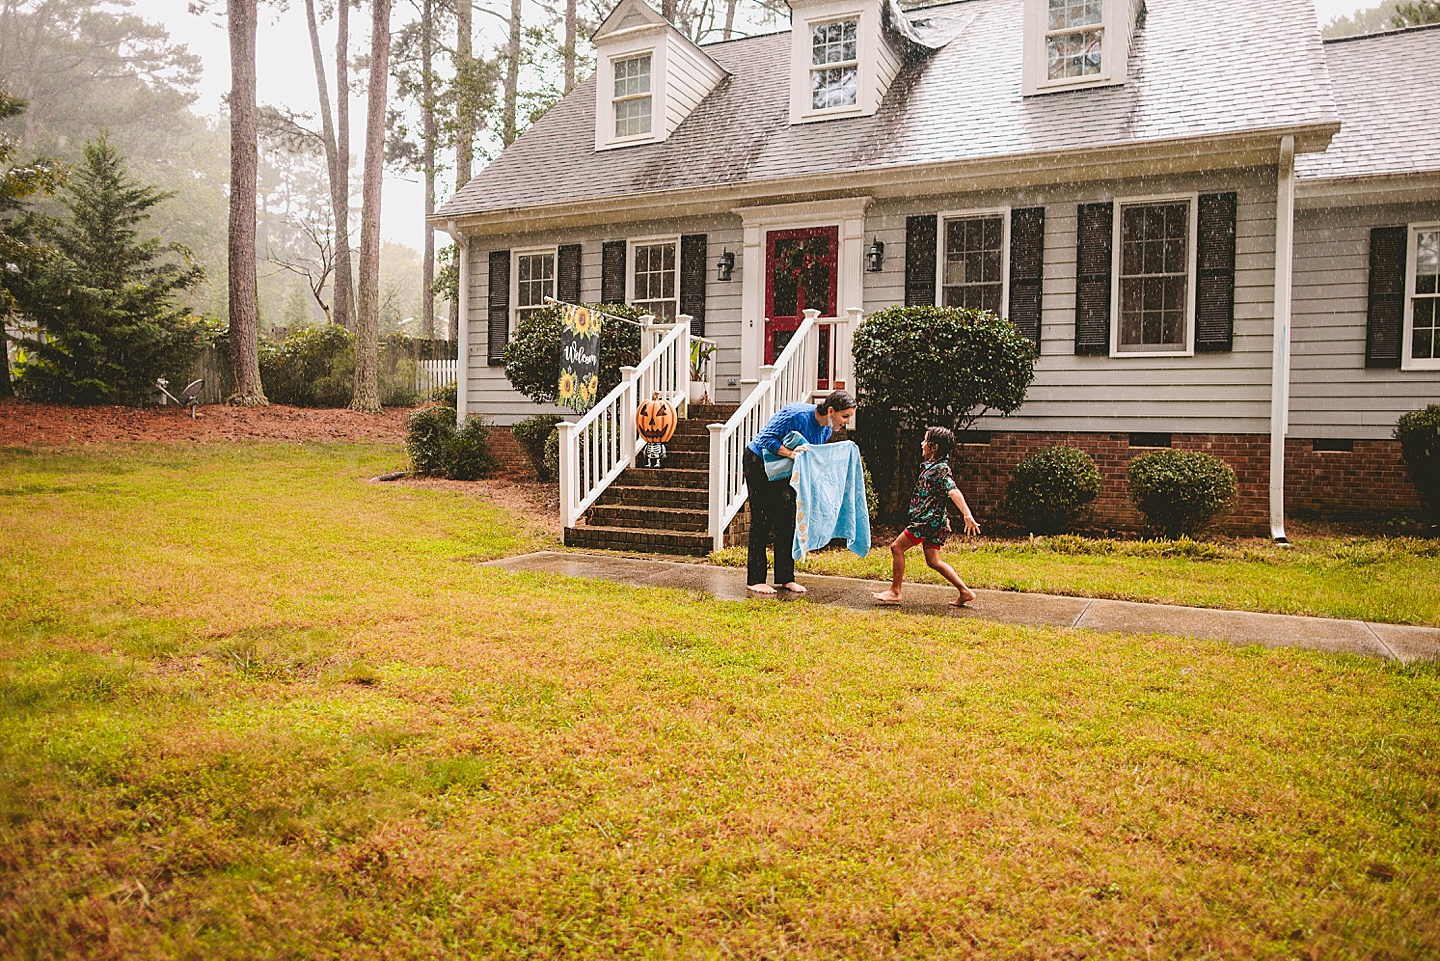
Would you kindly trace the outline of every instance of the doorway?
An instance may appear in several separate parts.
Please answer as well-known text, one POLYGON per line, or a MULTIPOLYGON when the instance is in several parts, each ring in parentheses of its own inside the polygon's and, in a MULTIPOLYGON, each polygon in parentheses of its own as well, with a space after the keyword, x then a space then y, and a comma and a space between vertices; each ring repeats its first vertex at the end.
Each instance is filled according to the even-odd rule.
MULTIPOLYGON (((766 235, 765 332, 764 363, 772 365, 788 344, 803 318, 805 309, 817 309, 822 317, 836 317, 837 270, 839 239, 838 225, 803 229, 769 230, 766 235)), ((821 330, 821 379, 829 382, 829 328, 824 326, 821 330)))

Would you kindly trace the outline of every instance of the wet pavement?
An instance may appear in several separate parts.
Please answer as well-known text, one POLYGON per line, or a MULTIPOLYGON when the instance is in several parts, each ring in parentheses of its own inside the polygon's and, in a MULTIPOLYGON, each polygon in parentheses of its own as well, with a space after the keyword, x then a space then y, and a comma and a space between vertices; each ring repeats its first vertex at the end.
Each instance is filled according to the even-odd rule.
MULTIPOLYGON (((1005 591, 977 590, 978 598, 963 610, 948 606, 955 589, 927 584, 906 584, 900 607, 877 606, 870 594, 887 586, 881 581, 801 574, 796 579, 808 589, 804 596, 783 591, 763 602, 791 603, 797 601, 863 610, 978 619, 995 622, 1124 633, 1153 633, 1247 644, 1363 654, 1404 662, 1440 658, 1440 629, 1380 624, 1359 621, 1235 611, 1005 591)), ((488 562, 486 567, 604 580, 632 586, 680 588, 704 593, 721 601, 744 601, 754 597, 746 588, 744 569, 637 557, 546 551, 488 562)))

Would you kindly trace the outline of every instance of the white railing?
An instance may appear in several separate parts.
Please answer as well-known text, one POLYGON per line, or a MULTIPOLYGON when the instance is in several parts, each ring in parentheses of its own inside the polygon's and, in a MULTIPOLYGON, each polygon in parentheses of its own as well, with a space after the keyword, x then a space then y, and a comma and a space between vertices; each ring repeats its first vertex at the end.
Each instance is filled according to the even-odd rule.
POLYGON ((423 398, 436 389, 456 381, 458 376, 458 359, 448 359, 421 361, 416 366, 415 390, 417 395, 423 398))
MULTIPOLYGON (((816 391, 820 338, 819 311, 811 309, 804 312, 804 319, 775 363, 760 367, 757 386, 724 424, 710 424, 709 530, 715 551, 723 549, 725 530, 744 504, 748 495, 743 473, 743 457, 746 446, 777 411, 786 405, 811 399, 816 391)), ((831 343, 838 358, 842 349, 848 351, 851 332, 858 323, 862 311, 858 308, 847 309, 848 320, 827 320, 825 324, 831 327, 831 343)), ((833 385, 837 373, 832 365, 830 377, 833 385)))
POLYGON ((636 367, 622 367, 622 381, 578 421, 559 423, 560 485, 561 512, 566 527, 575 527, 584 513, 620 474, 634 462, 639 439, 634 416, 639 403, 656 393, 680 409, 687 399, 689 378, 690 317, 682 314, 674 324, 655 324, 650 316, 642 317, 641 340, 642 358, 636 367))

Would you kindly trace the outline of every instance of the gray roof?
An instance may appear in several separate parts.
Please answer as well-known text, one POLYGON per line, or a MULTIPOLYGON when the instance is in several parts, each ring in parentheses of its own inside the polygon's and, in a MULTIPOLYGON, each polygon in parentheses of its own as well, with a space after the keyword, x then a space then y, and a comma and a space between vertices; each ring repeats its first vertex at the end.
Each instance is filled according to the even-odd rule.
POLYGON ((1297 157, 1297 176, 1309 180, 1351 177, 1379 176, 1440 170, 1440 41, 1440 26, 1419 27, 1369 36, 1328 41, 1324 49, 1343 126, 1325 152, 1297 157))
POLYGON ((577 87, 436 212, 438 219, 639 195, 646 192, 772 181, 820 174, 1070 151, 1331 124, 1337 117, 1312 0, 1151 0, 1134 39, 1128 81, 1122 86, 1021 97, 1022 0, 967 0, 911 13, 916 18, 968 20, 961 34, 933 55, 903 68, 875 116, 793 125, 788 122, 790 32, 706 45, 704 50, 730 74, 665 142, 598 152, 594 150, 594 77, 577 87))

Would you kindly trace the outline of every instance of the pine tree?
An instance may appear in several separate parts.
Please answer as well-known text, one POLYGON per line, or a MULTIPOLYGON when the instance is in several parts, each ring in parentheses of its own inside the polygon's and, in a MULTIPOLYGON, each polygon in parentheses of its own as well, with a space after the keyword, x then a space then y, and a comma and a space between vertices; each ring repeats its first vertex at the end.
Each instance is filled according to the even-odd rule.
POLYGON ((85 146, 83 165, 72 174, 64 195, 68 219, 45 218, 36 222, 38 238, 48 246, 51 255, 17 280, 12 289, 20 312, 39 327, 43 337, 24 343, 27 357, 18 380, 25 394, 36 399, 78 404, 111 403, 138 404, 155 395, 155 380, 162 376, 178 381, 190 372, 199 345, 200 325, 175 298, 201 281, 202 273, 185 248, 153 238, 141 239, 140 230, 152 209, 172 195, 131 179, 118 152, 103 135, 85 146))
POLYGON ((1433 24, 1440 24, 1440 0, 1416 0, 1416 2, 1399 3, 1391 23, 1396 27, 1404 27, 1433 24))

